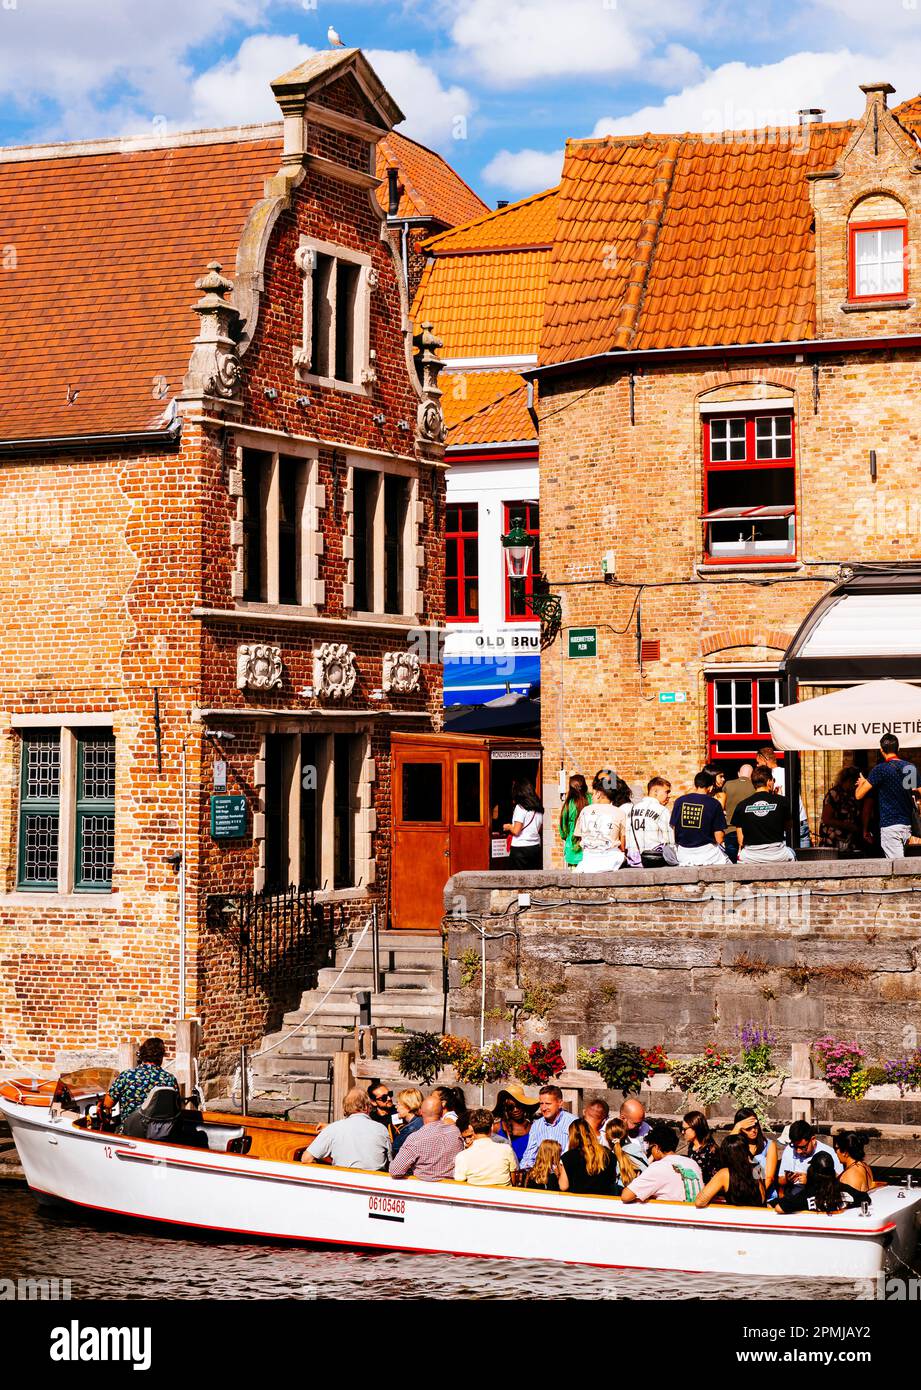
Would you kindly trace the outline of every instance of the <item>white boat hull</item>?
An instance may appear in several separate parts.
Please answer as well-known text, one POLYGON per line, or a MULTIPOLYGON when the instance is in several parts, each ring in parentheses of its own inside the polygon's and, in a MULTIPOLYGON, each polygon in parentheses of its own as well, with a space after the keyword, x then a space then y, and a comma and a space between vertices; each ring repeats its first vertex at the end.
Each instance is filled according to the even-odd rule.
POLYGON ((915 1246, 921 1189, 883 1188, 874 1193, 870 1214, 780 1216, 760 1209, 715 1206, 703 1211, 676 1203, 623 1204, 617 1199, 393 1179, 385 1174, 252 1158, 75 1129, 72 1114, 57 1118, 42 1108, 14 1104, 0 1096, 0 1109, 9 1121, 29 1186, 36 1191, 97 1211, 208 1230, 288 1240, 422 1252, 559 1261, 587 1265, 772 1276, 872 1278, 898 1258, 908 1260, 915 1246))

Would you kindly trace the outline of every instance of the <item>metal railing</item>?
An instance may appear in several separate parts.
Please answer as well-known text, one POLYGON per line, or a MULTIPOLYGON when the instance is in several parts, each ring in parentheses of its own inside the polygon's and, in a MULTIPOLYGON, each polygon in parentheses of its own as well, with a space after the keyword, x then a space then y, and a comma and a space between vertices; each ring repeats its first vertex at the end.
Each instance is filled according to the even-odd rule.
POLYGON ((280 984, 311 988, 315 985, 319 968, 331 960, 337 936, 345 923, 341 905, 319 902, 313 890, 292 886, 279 892, 243 893, 209 896, 207 909, 208 923, 211 928, 236 938, 238 950, 238 986, 245 993, 280 984))

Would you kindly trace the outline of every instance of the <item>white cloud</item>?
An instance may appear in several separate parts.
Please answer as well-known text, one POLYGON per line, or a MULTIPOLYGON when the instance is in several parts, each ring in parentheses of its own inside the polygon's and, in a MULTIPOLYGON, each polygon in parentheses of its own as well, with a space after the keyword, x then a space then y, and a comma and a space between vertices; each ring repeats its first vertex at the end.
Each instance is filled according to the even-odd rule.
POLYGON ((433 145, 446 152, 453 141, 466 138, 468 120, 474 109, 474 101, 468 92, 460 85, 443 86, 436 72, 413 51, 373 50, 367 51, 368 60, 405 114, 406 120, 398 129, 424 144, 433 145))
POLYGON ((796 124, 799 108, 824 107, 828 120, 856 117, 863 109, 863 97, 858 88, 861 82, 880 80, 879 74, 896 85, 899 101, 917 93, 921 44, 904 45, 886 57, 868 57, 845 49, 834 52, 802 52, 759 67, 740 62, 726 63, 657 105, 648 105, 626 116, 601 118, 594 127, 594 135, 695 131, 710 133, 725 129, 754 130, 796 124))
POLYGON ((647 59, 643 67, 643 77, 652 84, 667 88, 681 87, 698 80, 704 75, 705 67, 699 55, 681 44, 669 44, 660 57, 647 59))
POLYGON ((300 43, 296 36, 258 34, 245 39, 236 54, 200 74, 192 85, 190 108, 184 123, 199 126, 225 126, 280 119, 280 111, 270 87, 271 81, 308 59, 316 50, 300 43))
POLYGON ((557 79, 570 76, 629 73, 645 78, 638 65, 664 37, 693 30, 705 0, 671 0, 666 8, 644 0, 522 0, 465 0, 450 25, 450 35, 466 62, 474 64, 478 77, 501 88, 542 78, 557 79))
POLYGON ((525 149, 515 152, 505 150, 499 151, 487 165, 482 174, 484 181, 511 194, 523 196, 530 193, 541 191, 558 183, 561 176, 564 154, 563 149, 547 153, 532 149, 525 149))

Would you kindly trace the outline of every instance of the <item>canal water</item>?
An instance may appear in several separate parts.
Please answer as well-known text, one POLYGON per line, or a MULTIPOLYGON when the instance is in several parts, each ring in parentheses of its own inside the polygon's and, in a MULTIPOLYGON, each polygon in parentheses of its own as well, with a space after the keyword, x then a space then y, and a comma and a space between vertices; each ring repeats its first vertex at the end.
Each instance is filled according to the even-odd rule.
POLYGON ((639 1299, 852 1300, 874 1296, 870 1280, 781 1279, 593 1269, 527 1261, 475 1259, 440 1255, 378 1254, 196 1236, 185 1232, 155 1233, 134 1223, 91 1218, 73 1209, 41 1206, 24 1186, 0 1183, 0 1279, 67 1279, 61 1294, 78 1300, 319 1299, 449 1300, 576 1299, 639 1299))

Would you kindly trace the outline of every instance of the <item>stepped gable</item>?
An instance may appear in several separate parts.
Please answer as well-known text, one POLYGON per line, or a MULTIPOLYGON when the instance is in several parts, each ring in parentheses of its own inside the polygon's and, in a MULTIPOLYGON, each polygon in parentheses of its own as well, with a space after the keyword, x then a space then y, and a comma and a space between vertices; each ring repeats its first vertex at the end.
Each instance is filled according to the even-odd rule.
POLYGON ((567 146, 540 350, 541 364, 561 362, 613 350, 769 342, 815 336, 815 244, 807 175, 832 167, 856 128, 853 122, 815 124, 769 132, 730 132, 715 136, 688 134, 569 141, 567 146))

